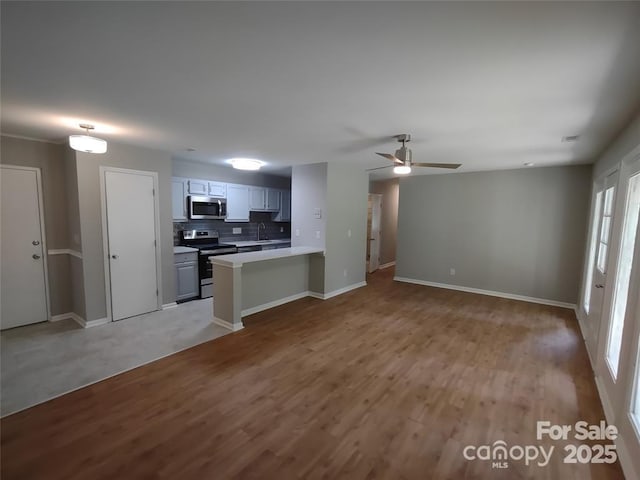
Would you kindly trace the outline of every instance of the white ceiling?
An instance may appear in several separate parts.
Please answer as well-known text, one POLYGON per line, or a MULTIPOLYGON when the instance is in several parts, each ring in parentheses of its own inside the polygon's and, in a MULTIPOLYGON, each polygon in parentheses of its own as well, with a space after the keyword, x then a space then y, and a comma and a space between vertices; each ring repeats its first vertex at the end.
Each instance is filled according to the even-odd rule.
MULTIPOLYGON (((264 159, 273 173, 290 165, 320 162, 353 162, 367 169, 388 164, 373 152, 393 152, 397 146, 390 135, 411 132, 414 161, 464 163, 460 171, 517 168, 529 161, 541 166, 592 162, 640 108, 640 3, 416 2, 193 2, 73 2, 1 2, 2 133, 59 141, 78 130, 73 126, 83 120, 97 125, 103 139, 172 151, 174 156, 219 164, 235 155, 264 159), (577 143, 561 143, 561 136, 579 134, 577 143)), ((390 169, 375 172, 377 176, 391 175, 390 169)), ((419 169, 423 173, 439 173, 433 169, 419 169)))

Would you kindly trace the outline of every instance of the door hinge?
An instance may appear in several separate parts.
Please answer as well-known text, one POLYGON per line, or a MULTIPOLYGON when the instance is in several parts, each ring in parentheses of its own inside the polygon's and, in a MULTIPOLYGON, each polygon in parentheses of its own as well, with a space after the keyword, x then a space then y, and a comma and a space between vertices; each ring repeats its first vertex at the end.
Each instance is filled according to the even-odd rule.
POLYGON ((157 288, 156 292, 156 296, 160 295, 159 294, 159 290, 157 288))
POLYGON ((152 191, 152 195, 155 196, 155 188, 153 188, 152 191))

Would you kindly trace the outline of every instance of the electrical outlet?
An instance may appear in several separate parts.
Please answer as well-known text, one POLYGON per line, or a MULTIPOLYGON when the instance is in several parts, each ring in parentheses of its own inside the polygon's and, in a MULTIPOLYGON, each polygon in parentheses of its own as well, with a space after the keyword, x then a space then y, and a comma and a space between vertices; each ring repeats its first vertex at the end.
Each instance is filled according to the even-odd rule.
POLYGON ((232 231, 233 231, 233 234, 242 234, 242 228, 240 227, 234 227, 232 231))
POLYGON ((351 229, 348 229, 347 234, 347 235, 349 239, 352 235, 352 233, 351 229))
POLYGON ((456 272, 457 271, 453 268, 450 268, 450 274, 451 276, 455 276, 456 272))
POLYGON ((295 236, 298 237, 300 236, 300 231, 301 230, 297 229, 295 231, 295 236))
POLYGON ((316 231, 315 234, 316 232, 316 238, 319 239, 320 237, 320 231, 316 231))
POLYGON ((323 218, 322 217, 322 210, 318 208, 317 207, 314 211, 314 218, 319 219, 323 218))

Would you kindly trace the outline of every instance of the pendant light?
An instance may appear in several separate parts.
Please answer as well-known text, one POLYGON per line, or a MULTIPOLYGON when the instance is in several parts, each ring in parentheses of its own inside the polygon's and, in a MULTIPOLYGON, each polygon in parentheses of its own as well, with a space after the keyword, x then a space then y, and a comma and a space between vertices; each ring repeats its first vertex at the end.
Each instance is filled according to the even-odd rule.
MULTIPOLYGON (((69 146, 75 150, 83 152, 101 154, 107 152, 107 143, 105 140, 87 135, 71 135, 69 138, 69 146)), ((88 135, 90 130, 94 129, 94 125, 84 124, 80 124, 79 127, 85 129, 88 135)))

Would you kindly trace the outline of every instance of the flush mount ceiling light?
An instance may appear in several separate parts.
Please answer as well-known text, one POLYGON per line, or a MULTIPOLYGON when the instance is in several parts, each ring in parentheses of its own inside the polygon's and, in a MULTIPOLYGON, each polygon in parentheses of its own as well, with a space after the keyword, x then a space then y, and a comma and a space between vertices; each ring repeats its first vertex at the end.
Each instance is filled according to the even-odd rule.
POLYGON ((411 167, 407 165, 400 165, 394 167, 393 172, 396 174, 407 174, 411 173, 411 167))
POLYGON ((535 165, 533 162, 527 162, 523 164, 523 165, 527 167, 531 167, 535 165))
POLYGON ((259 160, 247 158, 233 158, 228 161, 235 169, 244 170, 251 170, 253 171, 258 170, 265 165, 265 162, 259 160))
MULTIPOLYGON (((101 154, 107 152, 107 143, 105 140, 87 135, 71 135, 69 138, 69 144, 74 150, 90 153, 101 154)), ((80 124, 79 127, 85 129, 87 133, 95 127, 93 125, 85 124, 80 124)))

